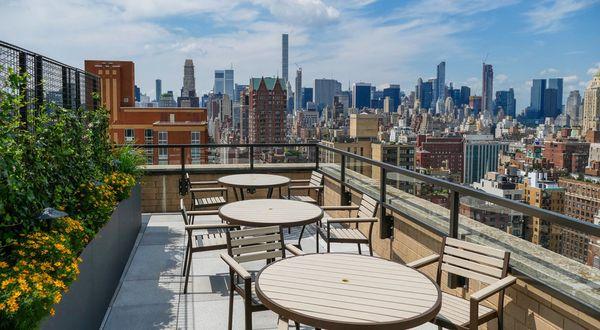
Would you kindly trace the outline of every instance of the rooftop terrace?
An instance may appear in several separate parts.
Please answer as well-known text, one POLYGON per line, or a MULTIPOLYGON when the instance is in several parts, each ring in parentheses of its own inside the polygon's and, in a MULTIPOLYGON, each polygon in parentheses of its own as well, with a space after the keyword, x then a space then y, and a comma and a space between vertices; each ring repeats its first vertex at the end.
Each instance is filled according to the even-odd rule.
MULTIPOLYGON (((184 170, 189 172, 194 180, 213 180, 225 174, 256 172, 280 174, 294 179, 307 178, 314 169, 326 175, 324 205, 356 204, 361 194, 365 193, 383 202, 378 216, 380 220, 374 232, 374 251, 379 255, 403 264, 438 252, 442 236, 450 236, 512 252, 510 272, 519 279, 516 285, 507 291, 505 328, 599 328, 600 323, 598 319, 600 302, 600 271, 575 261, 528 241, 459 214, 452 198, 468 197, 491 206, 500 213, 542 218, 550 225, 560 225, 592 235, 599 235, 598 226, 566 217, 562 215, 486 194, 469 188, 391 166, 322 145, 237 146, 204 145, 198 149, 214 155, 230 154, 225 164, 193 164, 185 161, 184 170), (265 150, 282 150, 287 148, 299 149, 306 156, 301 163, 268 163, 264 155, 265 150), (446 203, 428 199, 426 190, 449 197, 446 203), (381 176, 389 179, 382 185, 381 176)), ((146 211, 144 228, 123 279, 104 321, 105 329, 124 326, 195 328, 225 328, 227 311, 226 266, 218 257, 219 252, 207 252, 194 256, 191 294, 181 294, 181 277, 176 275, 181 271, 183 222, 176 212, 178 208, 178 190, 182 167, 179 162, 166 165, 149 164, 142 185, 142 208, 146 211)), ((442 289, 466 297, 480 286, 475 281, 464 288, 449 282, 442 289)), ((268 311, 255 315, 257 328, 275 328, 276 316, 268 311)), ((314 230, 310 230, 302 245, 309 252, 314 251, 314 230)), ((183 158, 192 146, 173 145, 171 149, 184 149, 183 158)), ((428 274, 434 275, 434 268, 426 268, 428 274)), ((153 149, 166 146, 144 146, 153 149)), ((297 231, 287 238, 292 241, 297 231)))

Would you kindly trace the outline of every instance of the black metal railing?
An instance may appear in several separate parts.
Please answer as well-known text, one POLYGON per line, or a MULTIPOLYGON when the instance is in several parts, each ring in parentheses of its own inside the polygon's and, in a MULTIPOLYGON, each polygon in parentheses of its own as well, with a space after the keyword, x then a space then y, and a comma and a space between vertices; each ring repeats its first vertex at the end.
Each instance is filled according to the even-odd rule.
MULTIPOLYGON (((466 196, 475 198, 533 217, 537 217, 551 224, 558 225, 575 230, 591 236, 600 237, 600 226, 593 223, 583 221, 558 213, 490 194, 483 191, 430 176, 338 149, 319 143, 305 143, 301 144, 285 143, 278 144, 146 144, 132 145, 136 147, 149 149, 164 148, 181 148, 179 163, 181 172, 185 173, 187 160, 190 148, 199 148, 205 150, 219 148, 248 148, 248 167, 251 171, 255 169, 255 150, 262 150, 272 148, 309 148, 310 157, 306 157, 307 161, 314 164, 314 168, 339 183, 341 187, 340 203, 344 204, 349 202, 347 191, 350 187, 347 182, 347 165, 349 160, 362 162, 379 168, 380 173, 379 196, 370 196, 380 201, 380 238, 384 239, 390 237, 393 225, 393 218, 386 215, 387 211, 402 212, 397 206, 390 203, 386 200, 386 176, 391 173, 396 173, 449 191, 449 232, 442 233, 435 229, 440 234, 458 238, 460 198, 466 196), (321 152, 331 152, 339 157, 339 176, 322 171, 320 160, 321 152)), ((363 193, 370 194, 366 189, 363 193)))
POLYGON ((93 109, 97 108, 99 104, 94 94, 100 92, 100 78, 93 74, 57 61, 47 57, 0 40, 0 82, 6 78, 10 69, 16 73, 27 75, 27 80, 19 89, 19 93, 23 94, 25 106, 20 111, 23 123, 27 123, 27 109, 39 109, 43 103, 53 103, 64 108, 76 110, 80 108, 93 109))

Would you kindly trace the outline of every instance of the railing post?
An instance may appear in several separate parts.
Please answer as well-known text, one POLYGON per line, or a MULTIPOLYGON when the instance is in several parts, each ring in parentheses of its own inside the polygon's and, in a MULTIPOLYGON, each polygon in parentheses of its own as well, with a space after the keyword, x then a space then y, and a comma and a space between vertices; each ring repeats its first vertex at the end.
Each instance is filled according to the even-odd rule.
POLYGON ((379 203, 379 212, 380 216, 379 218, 380 234, 380 238, 382 239, 391 238, 392 226, 393 222, 391 223, 390 219, 386 214, 385 201, 386 203, 386 183, 387 171, 384 167, 380 167, 380 189, 379 194, 380 192, 379 203))
POLYGON ((183 176, 185 173, 185 147, 183 146, 181 146, 181 154, 180 156, 181 172, 183 176))
MULTIPOLYGON (((28 124, 27 123, 27 113, 28 103, 30 102, 29 95, 27 88, 27 81, 34 77, 27 77, 23 82, 19 88, 19 92, 23 99, 23 104, 20 109, 20 112, 22 127, 27 128, 28 124)), ((19 75, 23 75, 27 74, 27 55, 25 52, 19 51, 19 75)))
POLYGON ((35 58, 34 64, 35 78, 34 76, 35 87, 36 109, 38 112, 42 111, 41 107, 44 101, 43 82, 43 57, 40 55, 36 55, 35 58))
POLYGON ((71 98, 70 73, 70 69, 66 67, 62 67, 62 103, 63 108, 70 109, 72 109, 71 98))
POLYGON ((250 145, 249 155, 250 165, 250 170, 253 171, 254 169, 254 146, 252 145, 250 145))
POLYGON ((79 109, 81 105, 81 92, 80 77, 80 73, 77 71, 75 71, 75 96, 74 100, 75 104, 74 103, 75 109, 79 109))
MULTIPOLYGON (((458 239, 459 217, 459 212, 460 194, 456 191, 450 191, 450 208, 449 229, 448 236, 452 238, 458 239)), ((464 286, 467 280, 463 277, 452 274, 449 274, 447 286, 452 289, 464 286)))
POLYGON ((320 155, 319 152, 319 148, 318 144, 315 144, 315 170, 318 170, 319 168, 319 159, 320 155))
POLYGON ((343 206, 347 204, 347 202, 345 194, 345 180, 346 158, 344 154, 340 154, 341 158, 340 163, 341 168, 340 169, 340 205, 343 206))

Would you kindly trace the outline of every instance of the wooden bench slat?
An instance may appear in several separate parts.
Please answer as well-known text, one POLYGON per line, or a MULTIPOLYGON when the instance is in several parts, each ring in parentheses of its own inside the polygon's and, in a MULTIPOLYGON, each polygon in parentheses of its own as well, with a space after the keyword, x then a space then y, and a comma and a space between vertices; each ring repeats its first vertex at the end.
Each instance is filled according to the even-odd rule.
POLYGON ((279 233, 280 230, 278 226, 268 226, 270 227, 251 228, 240 230, 230 231, 230 237, 235 238, 237 238, 243 236, 252 236, 279 233))
POLYGON ((467 242, 460 240, 452 238, 446 238, 446 244, 455 247, 481 254, 485 254, 494 257, 503 259, 505 255, 504 251, 478 244, 467 242))
POLYGON ((502 269, 497 268, 489 266, 475 262, 464 259, 458 258, 452 255, 444 254, 442 257, 443 262, 444 262, 463 268, 486 275, 492 276, 498 278, 502 278, 502 269))
POLYGON ((270 259, 279 258, 283 257, 283 251, 281 250, 275 250, 277 251, 272 251, 259 253, 247 254, 239 256, 233 256, 233 259, 237 261, 239 263, 247 262, 259 260, 265 260, 270 259))
POLYGON ((454 274, 483 282, 487 284, 491 284, 499 279, 479 273, 466 269, 459 267, 446 263, 442 263, 441 267, 443 271, 446 271, 454 274))
POLYGON ((460 249, 450 246, 445 246, 444 253, 462 258, 473 260, 478 262, 500 268, 502 268, 504 263, 503 259, 500 259, 465 250, 460 249))
POLYGON ((260 244, 241 247, 231 249, 231 253, 234 255, 242 255, 247 253, 251 253, 255 252, 272 250, 279 249, 281 249, 281 243, 279 242, 273 242, 275 243, 260 244))

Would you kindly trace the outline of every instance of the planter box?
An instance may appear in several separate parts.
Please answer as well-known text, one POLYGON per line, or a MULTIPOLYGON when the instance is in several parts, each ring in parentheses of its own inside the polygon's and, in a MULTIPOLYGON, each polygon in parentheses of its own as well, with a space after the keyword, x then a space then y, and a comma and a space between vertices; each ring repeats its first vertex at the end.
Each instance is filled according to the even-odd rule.
POLYGON ((81 254, 82 262, 79 266, 80 272, 79 276, 71 285, 68 292, 64 294, 60 303, 55 306, 56 315, 42 322, 41 329, 98 329, 102 321, 129 257, 141 226, 141 189, 138 183, 132 190, 130 198, 119 203, 112 215, 110 221, 98 232, 94 238, 86 247, 81 254))

